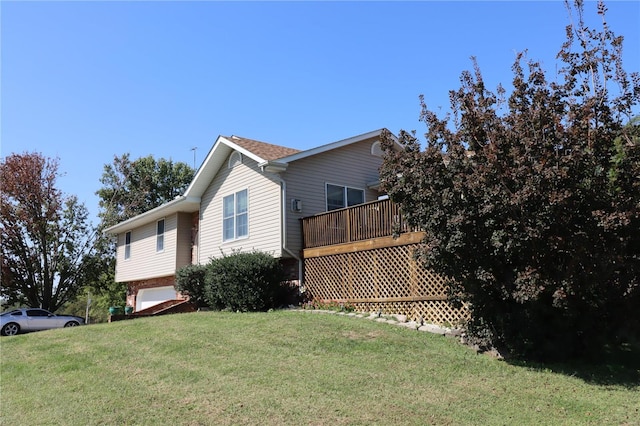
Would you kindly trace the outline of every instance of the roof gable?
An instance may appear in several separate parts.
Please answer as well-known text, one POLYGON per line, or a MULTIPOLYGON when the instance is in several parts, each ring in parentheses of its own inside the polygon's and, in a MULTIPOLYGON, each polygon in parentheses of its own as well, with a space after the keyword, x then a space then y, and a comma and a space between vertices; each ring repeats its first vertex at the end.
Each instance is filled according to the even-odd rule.
POLYGON ((227 137, 223 136, 219 136, 200 167, 196 173, 193 180, 185 192, 185 196, 192 197, 201 197, 211 181, 225 164, 228 157, 233 151, 237 151, 257 162, 259 164, 264 164, 276 159, 299 152, 299 150, 294 149, 236 136, 227 137))

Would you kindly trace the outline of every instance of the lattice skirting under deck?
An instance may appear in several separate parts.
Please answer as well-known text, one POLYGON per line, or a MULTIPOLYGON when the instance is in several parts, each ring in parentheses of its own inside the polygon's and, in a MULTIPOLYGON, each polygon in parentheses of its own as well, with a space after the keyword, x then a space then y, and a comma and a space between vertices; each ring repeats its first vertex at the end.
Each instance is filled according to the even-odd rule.
POLYGON ((466 307, 456 308, 446 300, 447 279, 435 274, 419 265, 412 257, 417 244, 381 248, 308 258, 305 259, 305 288, 312 299, 333 300, 352 303, 358 311, 406 315, 408 319, 430 323, 456 326, 470 318, 466 307))

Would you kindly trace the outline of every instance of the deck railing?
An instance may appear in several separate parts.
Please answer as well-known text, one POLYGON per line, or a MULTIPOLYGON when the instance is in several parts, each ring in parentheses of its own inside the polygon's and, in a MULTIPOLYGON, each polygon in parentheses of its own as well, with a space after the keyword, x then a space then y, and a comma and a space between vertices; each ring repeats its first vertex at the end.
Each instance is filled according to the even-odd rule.
POLYGON ((304 248, 311 248, 337 244, 347 243, 381 237, 390 236, 396 233, 410 232, 410 230, 403 218, 399 205, 385 199, 319 214, 302 219, 303 241, 304 248))

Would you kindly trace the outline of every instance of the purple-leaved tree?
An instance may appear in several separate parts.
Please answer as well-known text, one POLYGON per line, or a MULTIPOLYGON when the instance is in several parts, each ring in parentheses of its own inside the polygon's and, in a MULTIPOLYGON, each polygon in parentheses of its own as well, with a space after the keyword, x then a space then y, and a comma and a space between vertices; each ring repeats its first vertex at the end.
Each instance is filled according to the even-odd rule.
POLYGON ((516 356, 546 360, 597 355, 607 345, 631 338, 640 341, 640 142, 640 120, 631 118, 640 98, 640 76, 626 73, 622 65, 622 37, 615 36, 605 21, 606 7, 599 1, 596 12, 603 18, 600 30, 588 28, 583 21, 583 1, 565 4, 576 20, 567 26, 567 39, 557 56, 564 65, 559 75, 550 80, 539 64, 519 54, 513 66, 513 86, 510 94, 500 86, 494 93, 487 89, 474 59, 474 71, 462 73, 460 89, 450 91, 451 113, 442 119, 430 110, 421 96, 421 119, 427 126, 424 149, 413 132, 400 131, 399 140, 405 149, 394 152, 391 137, 385 138, 385 161, 381 169, 381 183, 393 201, 400 203, 410 224, 427 232, 417 256, 427 268, 452 278, 451 299, 469 304, 473 318, 467 328, 472 341, 485 348, 497 346, 516 356))

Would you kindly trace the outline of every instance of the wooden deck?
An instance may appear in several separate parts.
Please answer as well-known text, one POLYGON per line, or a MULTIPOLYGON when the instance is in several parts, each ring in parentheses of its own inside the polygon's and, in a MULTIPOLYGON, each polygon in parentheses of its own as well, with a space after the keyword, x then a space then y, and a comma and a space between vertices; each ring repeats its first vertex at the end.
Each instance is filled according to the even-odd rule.
POLYGON ((414 253, 425 234, 411 229, 404 220, 399 206, 388 200, 380 200, 307 217, 302 220, 305 287, 312 299, 353 304, 358 311, 405 315, 412 320, 451 325, 456 325, 468 319, 468 309, 452 307, 447 298, 448 279, 424 268, 414 258, 414 253))

